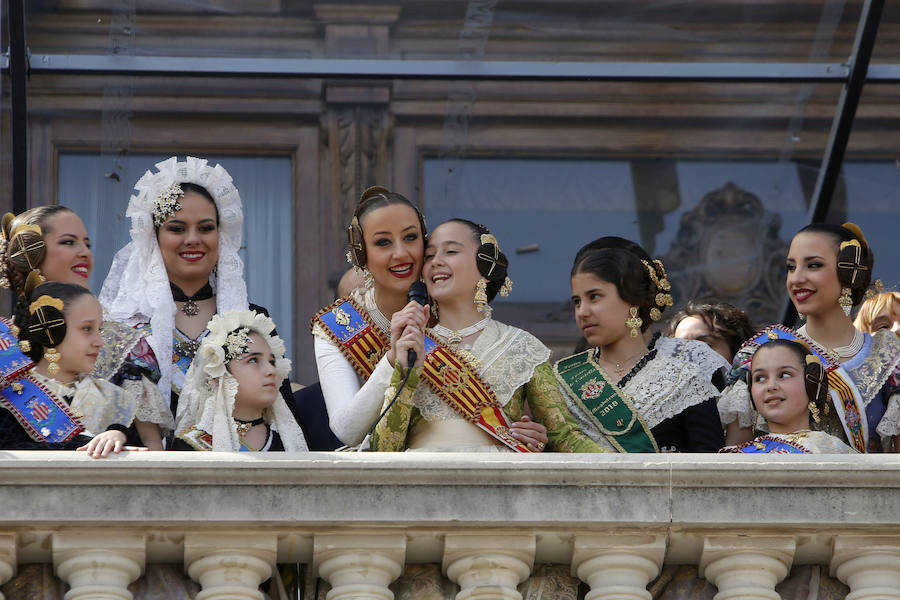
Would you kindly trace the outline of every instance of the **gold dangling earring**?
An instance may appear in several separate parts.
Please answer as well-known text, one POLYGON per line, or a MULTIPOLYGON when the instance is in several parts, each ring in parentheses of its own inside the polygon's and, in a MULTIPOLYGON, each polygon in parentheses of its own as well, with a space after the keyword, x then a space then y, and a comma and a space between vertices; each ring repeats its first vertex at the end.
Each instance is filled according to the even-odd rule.
POLYGON ((819 409, 813 401, 809 401, 808 408, 811 414, 813 419, 816 424, 820 423, 820 416, 819 409))
POLYGON ((476 292, 474 298, 474 302, 479 313, 484 313, 488 303, 486 292, 487 280, 483 277, 478 280, 476 287, 476 292))
POLYGON ((852 307, 851 289, 848 287, 841 287, 841 294, 838 302, 846 316, 850 316, 852 307))
POLYGON ((362 272, 364 279, 364 289, 367 290, 374 288, 374 277, 370 270, 366 267, 362 267, 362 272))
POLYGON ((61 354, 53 347, 49 347, 45 349, 43 356, 49 363, 47 369, 50 375, 54 376, 58 373, 60 369, 57 363, 61 359, 61 354))
POLYGON ((625 322, 626 326, 631 329, 630 334, 632 338, 636 338, 640 333, 639 328, 643 325, 643 320, 638 315, 638 308, 633 306, 629 308, 630 316, 625 322))

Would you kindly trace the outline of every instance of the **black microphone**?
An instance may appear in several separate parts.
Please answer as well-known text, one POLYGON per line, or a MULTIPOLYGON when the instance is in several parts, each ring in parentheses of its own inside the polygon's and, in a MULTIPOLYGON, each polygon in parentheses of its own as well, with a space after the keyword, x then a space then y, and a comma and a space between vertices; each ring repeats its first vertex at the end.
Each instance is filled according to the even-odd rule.
MULTIPOLYGON (((408 302, 415 301, 424 307, 428 302, 428 295, 426 286, 424 282, 417 280, 412 283, 409 289, 407 297, 408 302)), ((415 350, 409 348, 408 353, 408 366, 411 368, 417 360, 417 356, 415 350)))

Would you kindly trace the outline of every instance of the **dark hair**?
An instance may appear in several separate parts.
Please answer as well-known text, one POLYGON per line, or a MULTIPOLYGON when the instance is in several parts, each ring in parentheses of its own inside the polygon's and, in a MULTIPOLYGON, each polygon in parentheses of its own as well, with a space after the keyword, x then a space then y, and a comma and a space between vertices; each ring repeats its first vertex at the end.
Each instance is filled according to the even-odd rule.
MULTIPOLYGON (((216 224, 219 225, 219 218, 218 207, 211 193, 204 186, 189 182, 179 182, 178 184, 182 191, 181 197, 188 193, 195 193, 207 199, 212 205, 215 211, 216 217, 216 224)), ((161 226, 156 225, 155 228, 157 235, 161 226)))
POLYGON ((704 302, 691 300, 670 321, 668 336, 674 336, 677 327, 684 318, 692 316, 702 319, 711 332, 725 340, 733 357, 744 342, 752 336, 755 330, 744 311, 728 303, 714 300, 704 302))
POLYGON ((856 306, 861 303, 870 284, 874 262, 874 254, 864 238, 845 226, 825 223, 813 223, 802 228, 798 233, 813 233, 825 235, 831 238, 834 244, 836 258, 840 253, 840 247, 841 243, 855 240, 860 243, 862 250, 860 264, 864 267, 855 283, 849 283, 852 276, 852 269, 837 268, 837 275, 842 285, 850 287, 852 304, 856 306))
POLYGON ((492 301, 500 290, 508 275, 508 258, 491 242, 482 244, 481 235, 493 235, 487 227, 469 220, 461 218, 452 218, 441 224, 454 222, 459 223, 469 228, 472 234, 472 238, 478 246, 476 253, 476 264, 479 272, 488 282, 485 290, 488 302, 492 301), (494 254, 494 247, 497 251, 498 260, 494 261, 482 258, 481 255, 490 256, 494 254))
POLYGON ((767 341, 756 349, 751 360, 750 371, 750 379, 752 383, 752 362, 760 351, 766 348, 787 348, 794 354, 798 361, 804 381, 804 389, 808 401, 812 401, 818 409, 820 414, 824 414, 829 401, 827 379, 824 367, 818 363, 808 365, 805 358, 813 353, 801 343, 788 339, 779 338, 767 341), (816 380, 823 385, 817 387, 816 380), (814 392, 818 388, 818 395, 814 392))
POLYGON ((656 307, 655 298, 658 291, 649 274, 648 269, 641 260, 652 265, 652 259, 643 248, 629 240, 614 236, 606 236, 593 241, 581 248, 576 255, 570 275, 572 277, 579 273, 590 274, 614 285, 620 297, 625 302, 638 307, 638 315, 643 321, 641 331, 646 331, 652 320, 650 314, 651 309, 656 307))
MULTIPOLYGON (((3 250, 2 263, 11 290, 18 295, 23 293, 27 276, 32 270, 29 266, 28 261, 23 259, 10 261, 10 255, 12 246, 8 243, 11 239, 12 234, 23 225, 37 225, 42 231, 40 239, 43 239, 43 235, 53 230, 47 225, 51 217, 65 212, 74 213, 70 208, 59 204, 34 207, 21 213, 10 220, 4 232, 8 244, 3 250)), ((47 248, 43 247, 30 254, 30 258, 33 263, 36 257, 38 263, 42 262, 47 248)))
POLYGON ((418 207, 404 196, 381 186, 374 186, 365 190, 361 196, 347 231, 350 253, 354 265, 361 268, 366 266, 367 258, 361 223, 365 215, 379 208, 397 204, 404 204, 413 209, 418 218, 421 230, 421 239, 424 247, 427 230, 424 217, 418 207))
POLYGON ((19 336, 20 340, 27 340, 31 347, 25 354, 36 363, 40 360, 46 347, 59 344, 66 336, 66 324, 59 325, 46 328, 36 327, 41 323, 37 314, 32 314, 29 307, 32 302, 45 295, 62 301, 64 307, 61 315, 57 313, 57 309, 50 307, 46 313, 55 318, 63 318, 74 300, 85 295, 94 296, 89 290, 81 285, 59 282, 46 282, 35 287, 28 295, 20 295, 14 310, 14 322, 20 330, 19 336))

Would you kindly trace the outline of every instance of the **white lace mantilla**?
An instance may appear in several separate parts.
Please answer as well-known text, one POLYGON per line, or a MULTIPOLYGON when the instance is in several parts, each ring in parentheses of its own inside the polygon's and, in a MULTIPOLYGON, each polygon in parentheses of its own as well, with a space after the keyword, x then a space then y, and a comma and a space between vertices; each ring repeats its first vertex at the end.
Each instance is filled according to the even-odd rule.
MULTIPOLYGON (((723 367, 727 368, 727 361, 700 341, 659 337, 655 345, 657 355, 643 365, 627 382, 622 389, 633 398, 633 406, 640 414, 647 427, 652 428, 665 420, 676 416, 686 409, 718 396, 720 392, 712 382, 713 375, 723 367)), ((583 414, 579 406, 566 394, 568 406, 583 432, 596 440, 603 440, 604 436, 597 430, 597 426, 583 414)))
MULTIPOLYGON (((495 393, 500 406, 506 406, 518 388, 530 381, 537 366, 549 360, 550 350, 534 336, 523 330, 492 320, 476 339, 471 349, 472 354, 482 363, 478 373, 495 393)), ((462 419, 460 415, 433 392, 429 386, 422 383, 416 390, 413 396, 413 402, 427 421, 462 419)))
POLYGON ((136 194, 131 196, 126 214, 131 220, 131 241, 116 254, 99 296, 105 318, 133 325, 150 322, 152 334, 147 338, 159 364, 161 376, 158 386, 163 397, 168 401, 171 395, 173 370, 172 359, 172 336, 176 307, 169 285, 168 276, 157 241, 153 213, 158 193, 175 183, 190 182, 204 187, 214 199, 219 216, 219 253, 215 276, 209 278, 215 292, 217 312, 248 307, 246 284, 243 277, 243 263, 238 253, 241 245, 243 215, 240 197, 231 177, 221 165, 208 166, 205 159, 187 157, 185 162, 178 162, 176 156, 156 164, 158 172, 147 171, 135 185, 136 194))

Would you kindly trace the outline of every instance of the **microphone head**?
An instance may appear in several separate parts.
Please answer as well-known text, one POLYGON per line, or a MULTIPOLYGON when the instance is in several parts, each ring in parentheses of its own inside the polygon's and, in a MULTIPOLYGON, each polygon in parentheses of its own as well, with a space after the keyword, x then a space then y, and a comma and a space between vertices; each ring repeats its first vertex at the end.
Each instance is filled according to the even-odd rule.
POLYGON ((424 282, 418 280, 413 282, 410 286, 407 297, 407 301, 414 301, 424 306, 428 303, 428 295, 426 286, 424 282))

